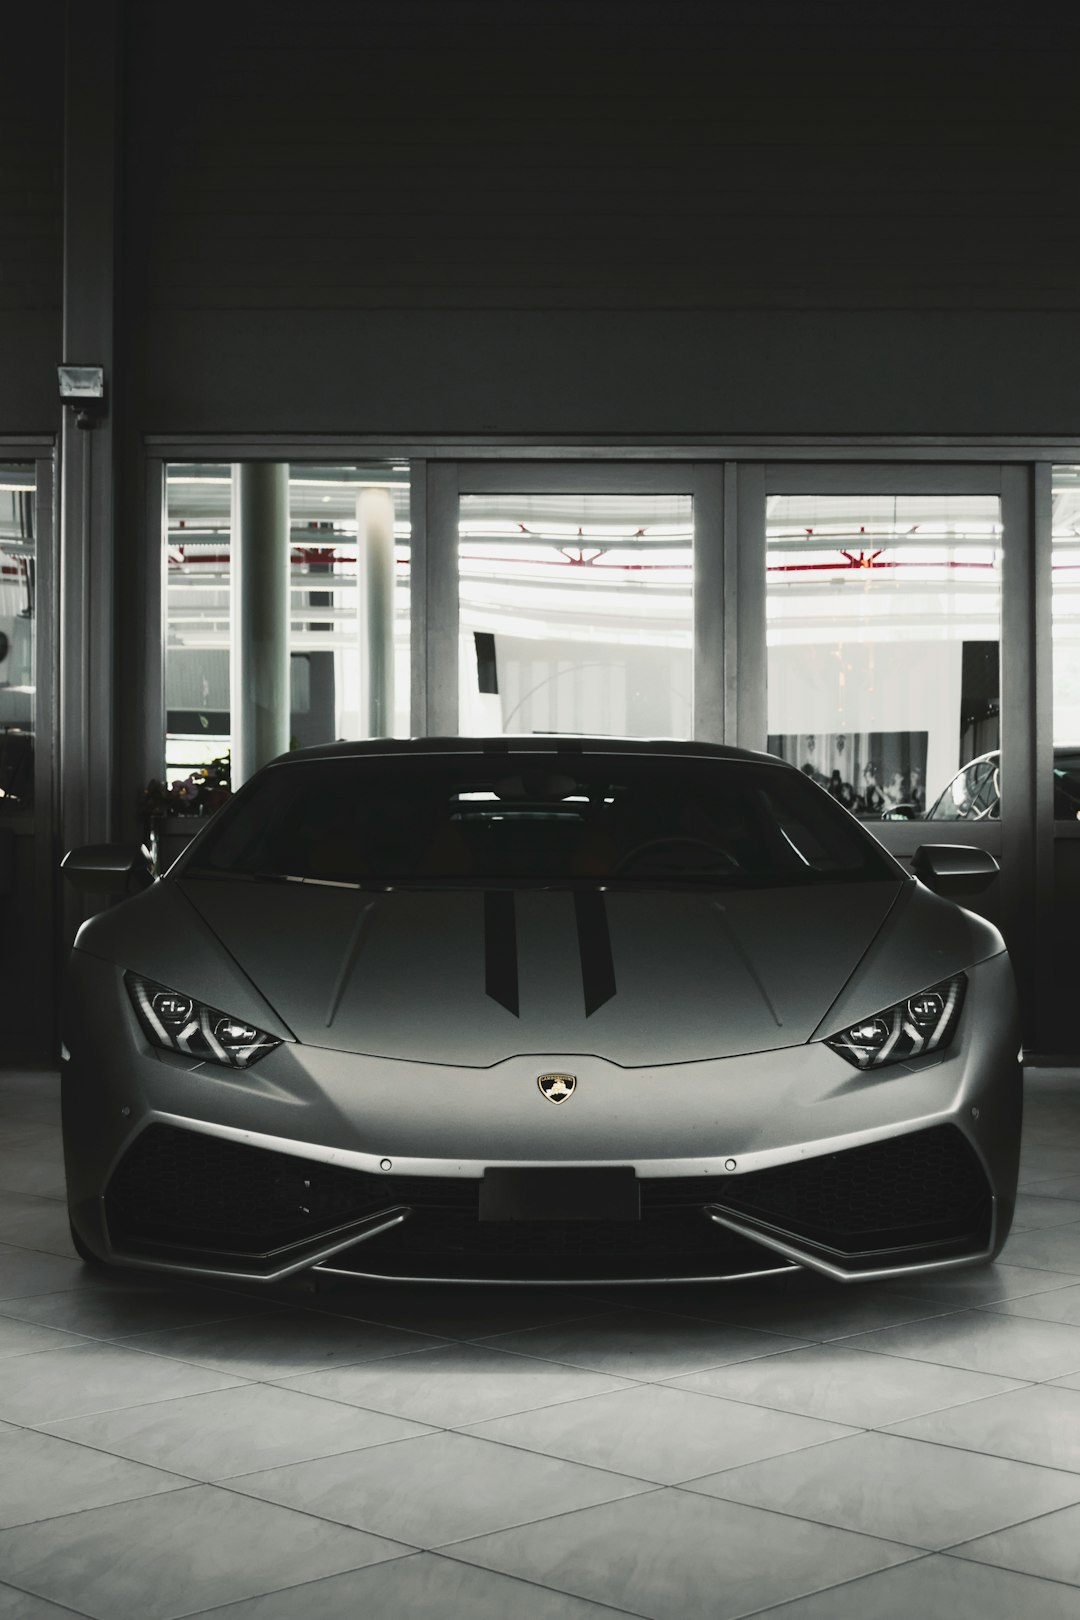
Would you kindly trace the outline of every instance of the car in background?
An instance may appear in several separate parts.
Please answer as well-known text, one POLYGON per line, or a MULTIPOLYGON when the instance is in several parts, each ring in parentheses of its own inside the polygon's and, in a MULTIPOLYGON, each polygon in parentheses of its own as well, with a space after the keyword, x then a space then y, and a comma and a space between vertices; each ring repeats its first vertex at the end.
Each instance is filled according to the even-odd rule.
MULTIPOLYGON (((922 817, 912 804, 899 804, 883 812, 882 820, 917 820, 940 821, 1000 819, 1000 750, 995 750, 977 757, 961 768, 922 817)), ((1054 749, 1054 820, 1080 820, 1080 749, 1054 749)))
POLYGON ((503 737, 351 743, 293 752, 258 771, 157 880, 139 850, 98 845, 66 856, 67 875, 86 888, 132 896, 85 922, 71 952, 61 1092, 69 1208, 76 1249, 85 1259, 194 1277, 268 1282, 304 1270, 363 1278, 558 1283, 735 1279, 805 1268, 844 1283, 985 1263, 1006 1241, 1016 1196, 1021 1097, 1017 1008, 1012 969, 998 930, 950 900, 990 880, 998 867, 984 850, 924 845, 910 874, 845 809, 795 767, 769 756, 701 743, 503 737))

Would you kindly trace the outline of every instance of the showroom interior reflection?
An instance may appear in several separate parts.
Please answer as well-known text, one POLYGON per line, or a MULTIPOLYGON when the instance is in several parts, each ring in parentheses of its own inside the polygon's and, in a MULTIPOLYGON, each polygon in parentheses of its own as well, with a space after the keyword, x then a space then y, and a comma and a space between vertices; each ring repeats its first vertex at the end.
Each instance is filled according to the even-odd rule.
POLYGON ((1075 783, 1080 761, 1080 466, 1072 465, 1053 468, 1052 501, 1052 622, 1053 644, 1053 734, 1056 788, 1074 787, 1073 794, 1055 793, 1055 816, 1080 820, 1080 808, 1075 808, 1075 783))
POLYGON ((768 747, 805 771, 855 813, 870 819, 916 819, 932 807, 963 764, 1000 746, 1000 660, 1002 525, 998 496, 933 494, 922 496, 770 495, 767 506, 768 747))
POLYGON ((688 494, 520 494, 463 495, 459 509, 459 729, 464 736, 508 733, 685 738, 693 736, 693 500, 688 494))
MULTIPOLYGON (((366 466, 293 464, 289 470, 290 580, 290 746, 308 746, 356 736, 409 734, 410 534, 410 468, 401 462, 366 466)), ((230 464, 170 464, 166 470, 166 767, 170 781, 229 755, 233 740, 230 707, 230 649, 235 633, 233 591, 234 476, 230 464)))

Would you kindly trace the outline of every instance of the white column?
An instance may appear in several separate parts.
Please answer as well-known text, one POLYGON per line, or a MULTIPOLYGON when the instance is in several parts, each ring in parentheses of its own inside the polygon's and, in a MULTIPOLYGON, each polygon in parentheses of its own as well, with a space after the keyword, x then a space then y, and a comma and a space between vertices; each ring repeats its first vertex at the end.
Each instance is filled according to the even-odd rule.
POLYGON ((231 768, 234 789, 264 764, 289 748, 290 698, 289 630, 290 626, 290 541, 288 464, 240 463, 233 466, 232 499, 231 723, 232 741, 231 768))
POLYGON ((392 736, 394 715, 394 605, 395 567, 393 498, 389 487, 372 487, 361 490, 357 497, 357 542, 358 626, 361 680, 360 685, 359 730, 362 737, 392 736))

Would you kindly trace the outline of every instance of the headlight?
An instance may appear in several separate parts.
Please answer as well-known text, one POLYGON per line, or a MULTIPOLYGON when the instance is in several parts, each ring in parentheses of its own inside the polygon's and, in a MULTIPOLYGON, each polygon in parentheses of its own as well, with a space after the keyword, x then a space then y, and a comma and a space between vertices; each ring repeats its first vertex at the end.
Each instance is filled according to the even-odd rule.
POLYGON ((859 1069, 872 1069, 942 1049, 949 1044, 957 1027, 966 985, 966 976, 961 973, 938 983, 919 994, 906 999, 827 1038, 825 1043, 859 1069))
POLYGON ((281 1042, 256 1027, 158 983, 128 972, 125 980, 140 1025, 150 1042, 161 1049, 238 1069, 246 1069, 281 1042))

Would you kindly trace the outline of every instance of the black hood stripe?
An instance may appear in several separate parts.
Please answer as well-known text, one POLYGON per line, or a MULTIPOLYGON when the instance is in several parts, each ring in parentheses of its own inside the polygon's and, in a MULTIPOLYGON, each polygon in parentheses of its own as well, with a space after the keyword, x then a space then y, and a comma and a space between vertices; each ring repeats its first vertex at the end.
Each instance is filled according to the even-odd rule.
POLYGON ((578 891, 574 899, 586 1018, 617 994, 605 897, 600 891, 578 891))
POLYGON ((487 995, 516 1017, 520 1016, 516 928, 515 899, 513 891, 484 891, 485 990, 487 995))

